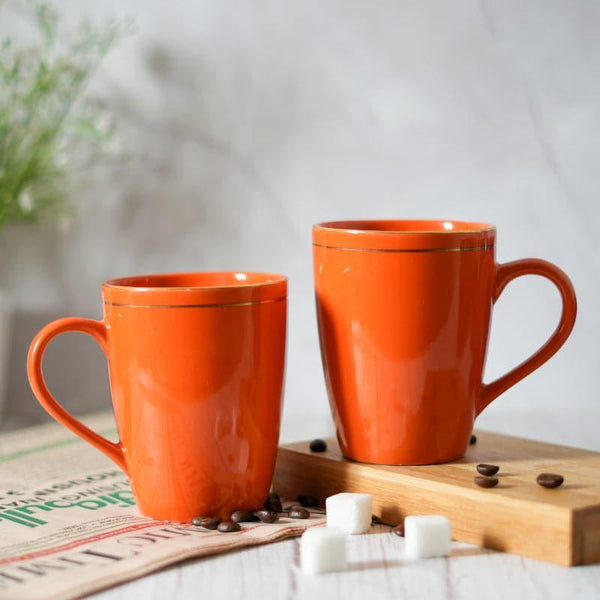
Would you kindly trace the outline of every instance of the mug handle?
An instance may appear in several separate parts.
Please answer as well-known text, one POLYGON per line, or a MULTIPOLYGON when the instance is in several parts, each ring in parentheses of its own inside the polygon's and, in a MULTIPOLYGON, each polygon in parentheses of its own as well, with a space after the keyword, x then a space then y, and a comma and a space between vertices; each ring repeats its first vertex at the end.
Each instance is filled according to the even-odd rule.
POLYGON ((516 278, 525 275, 536 275, 546 277, 558 288, 562 299, 562 313, 558 326, 545 344, 541 347, 531 356, 509 372, 489 384, 482 384, 480 395, 476 408, 477 416, 498 396, 542 365, 559 350, 573 329, 577 311, 577 303, 574 288, 568 276, 561 269, 549 262, 539 259, 523 259, 507 263, 496 265, 494 291, 492 302, 495 303, 507 284, 516 278))
POLYGON ((108 350, 107 328, 104 322, 84 318, 72 317, 59 319, 50 323, 40 330, 32 342, 29 349, 27 367, 29 381, 34 394, 41 405, 52 417, 113 460, 124 472, 129 473, 126 467, 124 449, 120 441, 116 443, 110 441, 90 429, 74 417, 59 404, 49 391, 44 380, 42 368, 42 361, 45 350, 52 339, 63 333, 73 331, 85 333, 96 339, 106 357, 108 350))

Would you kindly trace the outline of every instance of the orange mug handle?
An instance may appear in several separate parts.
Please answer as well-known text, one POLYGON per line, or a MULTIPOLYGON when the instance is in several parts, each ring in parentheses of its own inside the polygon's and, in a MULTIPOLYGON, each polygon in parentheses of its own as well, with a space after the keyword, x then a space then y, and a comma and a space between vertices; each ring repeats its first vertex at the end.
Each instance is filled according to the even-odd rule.
POLYGON ((569 278, 561 269, 549 262, 539 259, 523 259, 507 263, 496 265, 493 303, 495 303, 507 284, 517 277, 525 275, 537 275, 545 277, 554 283, 561 295, 563 307, 561 317, 557 327, 546 343, 531 356, 509 372, 489 384, 483 384, 476 410, 477 415, 497 397, 512 386, 538 368, 557 352, 564 343, 572 330, 576 319, 577 307, 576 295, 572 284, 569 278))
POLYGON ((59 404, 49 391, 44 380, 42 368, 42 361, 45 350, 54 337, 66 332, 73 331, 85 333, 96 339, 105 355, 108 349, 107 330, 104 322, 83 318, 72 317, 60 319, 50 323, 40 330, 32 342, 29 349, 27 366, 29 382, 37 399, 43 407, 52 417, 113 460, 121 469, 127 473, 124 450, 121 442, 113 443, 90 429, 74 417, 59 404))

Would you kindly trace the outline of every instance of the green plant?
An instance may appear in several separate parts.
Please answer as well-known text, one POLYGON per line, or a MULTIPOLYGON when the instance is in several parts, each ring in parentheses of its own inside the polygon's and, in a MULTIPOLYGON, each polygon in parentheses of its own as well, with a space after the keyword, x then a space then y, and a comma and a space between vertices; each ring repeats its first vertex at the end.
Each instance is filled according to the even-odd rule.
POLYGON ((113 21, 101 28, 94 28, 88 22, 81 25, 73 41, 65 43, 63 33, 59 42, 59 16, 48 4, 36 1, 28 4, 28 13, 36 27, 37 43, 23 48, 11 36, 0 41, 0 230, 9 223, 38 221, 43 218, 64 214, 68 209, 67 197, 69 178, 77 161, 83 158, 86 164, 97 163, 99 156, 105 158, 115 140, 115 128, 106 112, 92 102, 85 93, 87 85, 105 55, 123 33, 124 27, 113 21))

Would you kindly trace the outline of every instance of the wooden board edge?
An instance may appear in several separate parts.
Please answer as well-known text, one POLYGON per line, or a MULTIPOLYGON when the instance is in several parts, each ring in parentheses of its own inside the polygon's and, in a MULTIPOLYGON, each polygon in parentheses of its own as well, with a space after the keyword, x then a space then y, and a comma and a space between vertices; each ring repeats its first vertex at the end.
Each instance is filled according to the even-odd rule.
POLYGON ((595 564, 600 562, 600 507, 595 507, 591 509, 584 509, 575 511, 573 515, 572 532, 573 541, 572 565, 586 565, 595 564))
MULTIPOLYGON (((519 521, 524 528, 528 522, 527 511, 535 509, 538 527, 549 520, 550 511, 555 512, 555 525, 548 532, 546 542, 535 547, 530 544, 524 544, 528 547, 517 549, 517 541, 504 539, 503 534, 497 531, 490 535, 489 528, 481 527, 476 531, 463 523, 453 524, 453 539, 564 566, 574 565, 573 537, 575 531, 573 513, 570 509, 559 507, 537 507, 528 501, 516 499, 508 499, 514 520, 519 521), (547 514, 539 515, 540 509, 547 514)), ((291 448, 281 448, 278 456, 274 481, 277 490, 290 497, 303 493, 318 496, 325 496, 344 491, 366 491, 362 489, 357 489, 351 484, 330 481, 329 476, 334 480, 341 478, 330 457, 324 456, 315 461, 316 455, 301 453, 291 448)), ((399 522, 408 513, 398 505, 385 508, 374 501, 374 514, 387 522, 389 517, 399 522)), ((380 483, 385 488, 390 487, 390 481, 380 481, 366 470, 361 469, 361 463, 352 463, 352 470, 356 471, 374 486, 380 483)), ((397 489, 392 492, 387 488, 383 496, 389 498, 397 495, 404 496, 410 504, 411 490, 415 485, 397 484, 397 489)), ((422 514, 438 514, 444 511, 434 502, 434 513, 430 512, 426 507, 419 505, 422 514)), ((465 497, 465 502, 473 507, 477 506, 477 499, 465 497)), ((461 494, 455 490, 449 491, 449 495, 461 494)), ((485 519, 480 516, 479 523, 486 525, 485 519)), ((508 521, 513 522, 512 516, 507 514, 508 521)), ((501 500, 499 506, 507 500, 501 500)))

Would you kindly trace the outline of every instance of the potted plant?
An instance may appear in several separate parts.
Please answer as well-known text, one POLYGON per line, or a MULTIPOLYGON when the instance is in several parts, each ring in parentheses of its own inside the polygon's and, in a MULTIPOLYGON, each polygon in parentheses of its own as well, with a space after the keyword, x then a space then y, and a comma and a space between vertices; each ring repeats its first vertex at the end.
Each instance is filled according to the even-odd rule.
MULTIPOLYGON (((26 45, 11 37, 0 40, 0 236, 5 227, 18 223, 38 223, 61 222, 71 211, 69 196, 75 173, 80 175, 86 167, 114 154, 117 139, 114 125, 107 111, 103 109, 86 94, 87 85, 106 54, 123 32, 123 27, 114 21, 99 29, 85 22, 71 34, 59 30, 59 16, 47 3, 33 2, 27 5, 26 17, 30 20, 36 34, 36 42, 26 45)), ((0 419, 3 406, 10 320, 10 290, 0 289, 0 419)), ((0 13, 7 10, 0 0, 0 13)))

